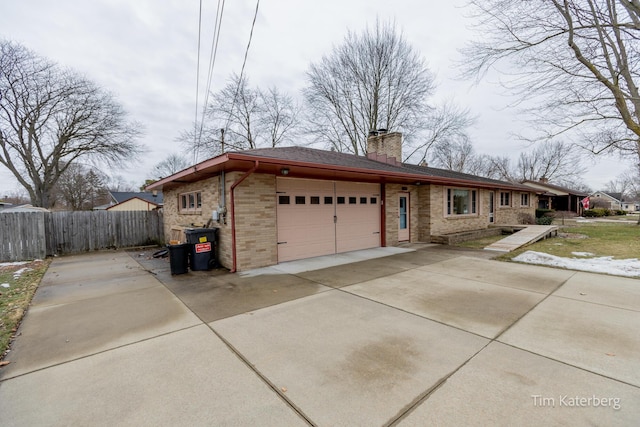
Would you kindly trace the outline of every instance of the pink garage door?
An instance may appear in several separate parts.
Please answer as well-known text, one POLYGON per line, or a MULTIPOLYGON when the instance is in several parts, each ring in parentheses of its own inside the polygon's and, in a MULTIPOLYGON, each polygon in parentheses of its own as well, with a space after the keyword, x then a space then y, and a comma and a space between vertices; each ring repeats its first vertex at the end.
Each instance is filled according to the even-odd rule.
POLYGON ((341 182, 336 182, 336 253, 371 248, 380 246, 380 186, 376 184, 341 182))
POLYGON ((279 262, 331 254, 348 251, 376 247, 380 246, 380 185, 286 178, 277 178, 277 195, 278 257, 279 262))

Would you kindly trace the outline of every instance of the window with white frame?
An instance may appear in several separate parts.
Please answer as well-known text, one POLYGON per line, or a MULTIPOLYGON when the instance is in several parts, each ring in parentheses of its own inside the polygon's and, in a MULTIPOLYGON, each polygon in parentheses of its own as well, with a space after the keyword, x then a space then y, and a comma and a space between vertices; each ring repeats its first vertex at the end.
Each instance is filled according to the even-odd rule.
POLYGON ((179 194, 179 212, 184 214, 195 213, 201 213, 202 209, 202 194, 198 191, 192 192, 179 194))
POLYGON ((521 203, 520 203, 522 207, 529 207, 529 193, 521 193, 521 203))
POLYGON ((477 190, 450 188, 447 191, 447 215, 471 215, 477 213, 477 190))
POLYGON ((507 207, 511 206, 511 192, 500 191, 500 206, 503 207, 507 207))

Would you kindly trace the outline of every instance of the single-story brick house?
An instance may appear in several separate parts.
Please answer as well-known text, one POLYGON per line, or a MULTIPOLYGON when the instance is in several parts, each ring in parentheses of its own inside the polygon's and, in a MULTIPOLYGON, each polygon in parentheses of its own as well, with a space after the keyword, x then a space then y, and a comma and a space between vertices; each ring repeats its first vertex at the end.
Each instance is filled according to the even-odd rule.
POLYGON ((393 246, 403 242, 430 242, 430 236, 488 228, 490 224, 519 224, 523 215, 533 216, 537 205, 534 190, 522 185, 434 168, 400 163, 402 148, 402 134, 395 132, 373 132, 368 141, 367 157, 303 147, 280 147, 228 152, 200 163, 149 185, 146 190, 162 190, 164 195, 164 220, 167 239, 181 240, 180 227, 209 224, 219 228, 219 258, 222 265, 236 271, 271 265, 290 260, 383 246, 393 246))

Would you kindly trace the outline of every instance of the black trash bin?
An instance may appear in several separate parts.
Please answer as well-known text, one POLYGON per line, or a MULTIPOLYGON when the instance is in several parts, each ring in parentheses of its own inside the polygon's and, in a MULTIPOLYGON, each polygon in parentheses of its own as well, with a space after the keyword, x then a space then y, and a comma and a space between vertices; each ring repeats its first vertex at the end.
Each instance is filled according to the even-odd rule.
POLYGON ((210 269, 217 267, 217 240, 218 228, 198 228, 185 230, 187 242, 191 245, 191 253, 190 268, 194 271, 212 270, 210 269))
POLYGON ((167 247, 169 251, 170 265, 171 275, 183 274, 188 273, 188 260, 192 244, 178 244, 176 245, 168 245, 167 247))

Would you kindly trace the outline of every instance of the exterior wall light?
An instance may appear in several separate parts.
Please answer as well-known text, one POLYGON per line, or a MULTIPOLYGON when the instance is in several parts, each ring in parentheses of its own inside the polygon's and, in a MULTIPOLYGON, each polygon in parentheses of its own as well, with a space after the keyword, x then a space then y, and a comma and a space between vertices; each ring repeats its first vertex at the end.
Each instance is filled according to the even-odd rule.
POLYGON ((283 176, 285 176, 289 174, 289 169, 287 168, 282 168, 280 171, 283 176))

